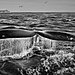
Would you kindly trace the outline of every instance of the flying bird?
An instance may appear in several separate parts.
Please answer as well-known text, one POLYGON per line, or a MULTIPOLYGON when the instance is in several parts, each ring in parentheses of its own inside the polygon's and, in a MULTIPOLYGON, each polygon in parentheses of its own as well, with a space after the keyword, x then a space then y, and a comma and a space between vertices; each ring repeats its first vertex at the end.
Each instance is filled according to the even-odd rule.
POLYGON ((44 4, 47 4, 48 2, 49 1, 45 1, 44 4))
POLYGON ((20 5, 19 8, 22 8, 24 6, 20 5))

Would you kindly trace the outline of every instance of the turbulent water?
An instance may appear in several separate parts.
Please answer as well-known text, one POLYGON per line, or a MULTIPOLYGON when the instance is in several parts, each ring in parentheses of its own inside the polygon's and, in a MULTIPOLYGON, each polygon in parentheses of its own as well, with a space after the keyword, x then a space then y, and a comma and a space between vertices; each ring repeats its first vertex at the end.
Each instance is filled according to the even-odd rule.
POLYGON ((75 75, 75 25, 74 27, 75 21, 75 13, 52 13, 46 12, 48 13, 14 13, 0 14, 1 15, 0 18, 0 75, 75 75))

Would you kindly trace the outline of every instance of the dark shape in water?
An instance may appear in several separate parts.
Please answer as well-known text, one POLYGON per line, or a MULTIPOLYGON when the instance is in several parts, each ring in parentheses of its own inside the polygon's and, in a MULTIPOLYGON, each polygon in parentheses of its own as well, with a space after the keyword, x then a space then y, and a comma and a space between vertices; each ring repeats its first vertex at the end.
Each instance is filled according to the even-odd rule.
POLYGON ((11 38, 20 38, 31 37, 37 34, 41 35, 42 36, 53 40, 57 40, 68 41, 75 41, 75 36, 67 33, 59 32, 45 31, 46 32, 38 31, 32 31, 20 29, 11 27, 6 28, 8 29, 1 29, 0 32, 0 39, 11 38), (11 29, 10 30, 10 28, 11 28, 11 29))
POLYGON ((75 39, 75 36, 67 33, 59 32, 52 32, 48 31, 42 32, 38 31, 40 32, 35 32, 38 34, 49 39, 55 40, 68 41, 73 41, 74 43, 75 39))
POLYGON ((0 39, 1 39, 5 38, 3 39, 8 38, 20 38, 31 37, 35 35, 35 33, 31 31, 28 31, 20 29, 4 29, 0 30, 0 39))

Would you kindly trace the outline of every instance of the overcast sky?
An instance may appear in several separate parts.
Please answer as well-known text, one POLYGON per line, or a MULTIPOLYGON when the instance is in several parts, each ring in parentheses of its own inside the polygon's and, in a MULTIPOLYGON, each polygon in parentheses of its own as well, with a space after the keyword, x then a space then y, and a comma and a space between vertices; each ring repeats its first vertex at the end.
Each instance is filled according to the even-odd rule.
POLYGON ((39 11, 37 12, 42 11, 57 12, 75 12, 75 0, 0 0, 0 10, 6 10, 6 9, 10 11, 24 11, 29 12, 29 11, 33 12, 34 11, 36 12, 39 11))

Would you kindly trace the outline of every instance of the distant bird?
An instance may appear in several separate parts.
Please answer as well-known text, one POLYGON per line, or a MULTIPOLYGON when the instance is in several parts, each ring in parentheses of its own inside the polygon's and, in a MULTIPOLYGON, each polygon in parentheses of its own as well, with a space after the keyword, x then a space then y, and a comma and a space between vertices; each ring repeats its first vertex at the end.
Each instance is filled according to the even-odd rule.
POLYGON ((49 1, 45 1, 44 4, 47 4, 48 2, 49 1))
POLYGON ((20 5, 19 8, 22 8, 24 6, 20 5))

